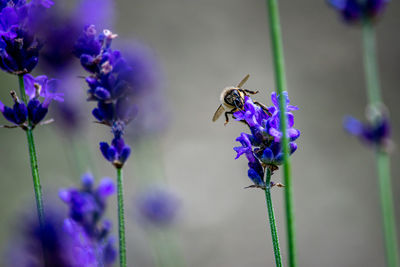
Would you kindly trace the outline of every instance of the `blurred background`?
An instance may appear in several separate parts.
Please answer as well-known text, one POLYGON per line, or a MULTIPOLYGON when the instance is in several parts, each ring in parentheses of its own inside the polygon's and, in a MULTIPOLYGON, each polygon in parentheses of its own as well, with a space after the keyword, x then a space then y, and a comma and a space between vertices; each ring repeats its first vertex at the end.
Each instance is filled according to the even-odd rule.
MULTIPOLYGON (((245 129, 240 123, 231 123, 224 127, 222 119, 212 124, 211 118, 218 106, 220 92, 225 86, 236 85, 247 73, 251 76, 245 87, 261 91, 254 99, 270 105, 270 95, 275 89, 265 1, 233 0, 163 0, 117 0, 107 8, 109 21, 103 25, 119 35, 114 47, 122 49, 123 40, 136 40, 123 49, 147 52, 155 61, 154 69, 159 78, 155 91, 143 103, 150 117, 144 122, 131 122, 132 134, 128 141, 132 148, 132 156, 124 168, 128 258, 129 266, 153 266, 151 243, 146 232, 135 219, 135 197, 146 184, 163 181, 176 193, 182 205, 176 222, 169 230, 177 254, 183 257, 186 266, 274 266, 274 261, 264 196, 260 190, 242 189, 252 183, 247 177, 247 161, 243 158, 234 161, 235 138, 245 129)), ((342 117, 348 113, 358 118, 365 118, 366 95, 362 65, 361 27, 344 25, 339 15, 322 0, 279 1, 286 63, 288 87, 291 103, 300 107, 295 113, 295 127, 301 130, 297 151, 292 158, 299 266, 384 266, 384 254, 379 201, 373 151, 342 131, 342 117)), ((88 170, 95 174, 97 181, 104 176, 115 177, 114 168, 105 161, 98 150, 98 142, 111 140, 108 128, 95 124, 90 113, 93 103, 85 102, 86 84, 77 76, 84 74, 77 60, 71 66, 75 77, 68 93, 82 111, 78 130, 65 130, 58 119, 53 124, 35 129, 39 166, 46 204, 67 213, 67 209, 56 196, 59 188, 79 185, 79 175, 88 170)), ((0 250, 7 252, 15 234, 15 226, 26 218, 28 212, 35 215, 34 202, 25 134, 19 129, 0 129, 0 201, 0 250)), ((378 50, 383 98, 390 111, 394 143, 400 143, 400 90, 400 36, 397 31, 400 24, 400 3, 392 1, 377 25, 378 50)), ((273 188, 273 197, 283 257, 286 262, 286 252, 283 189, 273 188)), ((398 145, 392 156, 392 182, 398 222, 400 222, 400 156, 398 145)), ((0 95, 2 102, 10 104, 9 91, 18 89, 16 77, 1 72, 2 89, 0 95)), ((116 196, 112 196, 106 216, 114 220, 114 234, 117 235, 116 196)), ((35 69, 35 74, 50 74, 45 67, 35 69)), ((281 181, 281 170, 272 177, 274 181, 281 181)))

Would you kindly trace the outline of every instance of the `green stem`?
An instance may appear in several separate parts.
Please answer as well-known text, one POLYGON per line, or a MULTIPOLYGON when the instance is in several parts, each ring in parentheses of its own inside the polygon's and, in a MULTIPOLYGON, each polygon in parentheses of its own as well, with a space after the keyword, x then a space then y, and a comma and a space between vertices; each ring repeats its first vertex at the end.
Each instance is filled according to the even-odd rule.
MULTIPOLYGON (((42 197, 42 193, 40 180, 39 175, 37 159, 35 146, 31 123, 28 116, 28 126, 26 132, 29 151, 30 161, 31 168, 34 188, 36 203, 38 214, 40 226, 43 227, 44 225, 44 211, 42 197)), ((18 76, 19 81, 19 85, 21 97, 26 106, 28 102, 26 97, 24 85, 23 74, 18 76)))
MULTIPOLYGON (((284 62, 283 49, 278 8, 277 0, 267 0, 269 23, 271 44, 275 74, 276 88, 277 95, 283 97, 279 97, 280 121, 280 128, 282 133, 286 133, 287 126, 286 105, 285 97, 281 96, 286 89, 286 82, 284 62)), ((284 161, 283 168, 283 172, 285 188, 285 203, 286 219, 288 242, 288 265, 291 267, 297 266, 296 236, 295 229, 295 223, 293 201, 293 189, 291 175, 288 140, 286 134, 282 134, 282 138, 283 160, 284 161)))
POLYGON ((266 203, 268 211, 269 221, 274 251, 276 265, 277 267, 281 267, 282 266, 282 262, 279 243, 274 212, 271 196, 271 188, 270 184, 271 178, 271 170, 267 167, 266 174, 266 186, 265 191, 266 203))
MULTIPOLYGON (((389 156, 382 147, 377 147, 375 154, 379 186, 383 225, 384 239, 385 245, 387 266, 392 267, 399 267, 399 262, 398 247, 393 199, 391 187, 390 162, 389 156)), ((375 33, 373 25, 368 18, 364 18, 363 25, 363 54, 365 75, 369 106, 379 112, 381 103, 381 95, 378 71, 375 40, 375 33)), ((374 124, 376 121, 376 116, 375 118, 371 118, 374 124)))
POLYGON ((122 168, 117 168, 117 172, 118 202, 118 211, 119 233, 119 249, 120 263, 120 267, 125 267, 127 266, 126 257, 126 252, 125 231, 125 227, 124 210, 123 189, 123 181, 122 168))
POLYGON ((363 49, 364 67, 366 83, 368 98, 370 105, 375 106, 381 103, 381 96, 379 82, 376 52, 375 41, 375 32, 372 23, 366 17, 363 22, 363 49))
POLYGON ((398 267, 399 265, 398 247, 396 229, 395 217, 393 199, 391 187, 390 174, 390 160, 388 154, 380 149, 376 153, 376 157, 378 173, 379 184, 380 194, 380 199, 382 212, 385 243, 386 254, 387 262, 387 266, 392 267, 398 267))

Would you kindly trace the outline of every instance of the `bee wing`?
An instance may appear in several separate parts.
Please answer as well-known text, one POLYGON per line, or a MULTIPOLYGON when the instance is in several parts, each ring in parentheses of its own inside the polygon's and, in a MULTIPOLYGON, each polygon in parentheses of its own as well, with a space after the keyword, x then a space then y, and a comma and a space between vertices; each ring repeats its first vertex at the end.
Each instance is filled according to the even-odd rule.
POLYGON ((240 82, 237 87, 240 88, 246 83, 250 76, 248 73, 240 82))
POLYGON ((214 122, 220 117, 222 113, 224 113, 225 110, 222 104, 218 107, 218 108, 214 114, 214 115, 212 119, 213 123, 214 122))

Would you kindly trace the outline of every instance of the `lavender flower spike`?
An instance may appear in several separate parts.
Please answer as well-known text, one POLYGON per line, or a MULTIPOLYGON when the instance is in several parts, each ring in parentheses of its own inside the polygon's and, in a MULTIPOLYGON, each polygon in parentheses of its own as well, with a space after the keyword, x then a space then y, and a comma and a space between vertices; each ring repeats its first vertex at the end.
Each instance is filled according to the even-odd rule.
POLYGON ((380 15, 384 10, 387 4, 391 0, 328 0, 328 3, 339 12, 344 20, 349 23, 353 23, 358 22, 365 18, 373 19, 380 15))
POLYGON ((379 117, 374 124, 369 123, 364 124, 355 118, 347 115, 344 119, 343 124, 346 131, 350 134, 359 138, 360 140, 368 145, 372 145, 381 146, 385 148, 388 148, 390 144, 390 126, 388 118, 384 116, 379 117))
MULTIPOLYGON (((41 267, 46 266, 69 267, 84 267, 110 266, 111 262, 104 261, 104 263, 99 260, 96 254, 99 251, 95 245, 98 242, 94 242, 81 227, 70 219, 64 219, 59 213, 47 212, 45 222, 42 228, 35 219, 30 218, 26 219, 26 216, 21 220, 22 224, 16 228, 16 233, 13 237, 14 242, 10 242, 11 245, 6 255, 7 266, 20 267, 41 267), (42 248, 44 249, 45 253, 43 253, 42 248)), ((109 249, 106 248, 108 243, 102 244, 102 251, 108 253, 109 249)))
POLYGON ((59 196, 70 208, 69 218, 64 220, 64 229, 71 237, 77 249, 78 254, 86 255, 87 262, 83 266, 97 266, 101 263, 105 266, 111 266, 116 258, 116 251, 114 247, 114 238, 109 236, 111 229, 111 222, 108 220, 102 220, 106 207, 107 198, 116 192, 115 185, 111 178, 103 178, 97 188, 94 187, 94 177, 90 174, 85 174, 82 178, 82 186, 80 189, 76 188, 63 189, 59 191, 59 196))
POLYGON ((41 41, 36 38, 35 34, 37 30, 35 26, 38 19, 43 12, 53 4, 53 2, 49 0, 33 1, 28 2, 24 1, 19 1, 10 0, 6 1, 2 1, 2 5, 0 7, 0 68, 9 73, 19 75, 31 72, 38 62, 39 50, 41 49, 42 45, 41 41))
POLYGON ((104 142, 100 142, 100 149, 105 159, 109 161, 117 168, 122 168, 129 156, 131 151, 129 146, 125 144, 124 139, 121 137, 117 138, 112 139, 111 147, 108 143, 104 142))
POLYGON ((31 123, 31 127, 33 128, 42 121, 48 112, 48 108, 52 100, 63 102, 63 94, 57 93, 58 85, 58 81, 54 79, 48 79, 45 75, 34 77, 29 74, 24 75, 25 91, 28 102, 27 107, 24 102, 17 97, 16 93, 12 91, 11 93, 14 103, 13 108, 6 106, 0 101, 0 111, 7 120, 13 123, 14 127, 20 127, 23 129, 28 129, 28 116, 31 123))
POLYGON ((93 109, 92 113, 99 123, 112 127, 114 138, 110 146, 105 142, 100 142, 100 149, 105 159, 113 163, 116 168, 121 168, 129 156, 130 152, 129 146, 125 145, 123 137, 125 127, 133 119, 136 114, 136 108, 133 102, 135 91, 131 84, 132 68, 126 62, 119 51, 111 49, 112 40, 118 36, 107 30, 97 36, 97 32, 93 24, 85 28, 83 33, 76 43, 74 49, 74 54, 79 57, 82 65, 91 75, 86 78, 88 86, 88 101, 97 101, 97 107, 93 109))
MULTIPOLYGON (((280 131, 279 98, 275 93, 271 93, 271 99, 274 106, 268 107, 269 114, 261 107, 255 104, 249 96, 245 96, 245 104, 243 109, 234 113, 235 120, 244 122, 249 127, 251 134, 243 133, 235 140, 241 143, 241 146, 233 148, 237 153, 236 159, 245 154, 248 160, 248 167, 249 165, 248 175, 256 187, 264 188, 266 186, 264 180, 265 172, 265 168, 268 167, 272 170, 276 170, 283 162, 283 152, 281 142, 282 132, 280 131)), ((286 134, 290 141, 289 146, 291 155, 297 150, 297 145, 294 141, 300 136, 300 131, 294 128, 294 118, 292 111, 299 109, 289 104, 290 103, 287 92, 283 92, 283 97, 285 97, 286 109, 286 113, 288 120, 288 126, 286 134)))

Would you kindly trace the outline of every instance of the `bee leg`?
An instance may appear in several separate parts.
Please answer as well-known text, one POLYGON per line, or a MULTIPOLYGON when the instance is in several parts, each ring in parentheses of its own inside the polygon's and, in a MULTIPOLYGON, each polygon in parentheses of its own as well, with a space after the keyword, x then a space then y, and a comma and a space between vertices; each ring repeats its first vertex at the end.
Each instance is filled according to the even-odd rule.
POLYGON ((255 94, 259 93, 258 89, 257 91, 247 90, 249 89, 241 89, 247 93, 251 94, 255 94))
POLYGON ((229 114, 233 115, 233 114, 236 110, 237 109, 233 109, 233 110, 225 112, 225 116, 226 120, 224 124, 225 127, 228 123, 229 121, 228 113, 229 114))
POLYGON ((255 104, 262 108, 268 115, 268 116, 272 116, 271 112, 270 112, 266 106, 262 104, 257 101, 255 101, 254 104, 255 104))
POLYGON ((225 112, 224 115, 225 113, 226 122, 225 120, 224 126, 226 126, 228 124, 229 120, 228 114, 231 112, 225 112))

